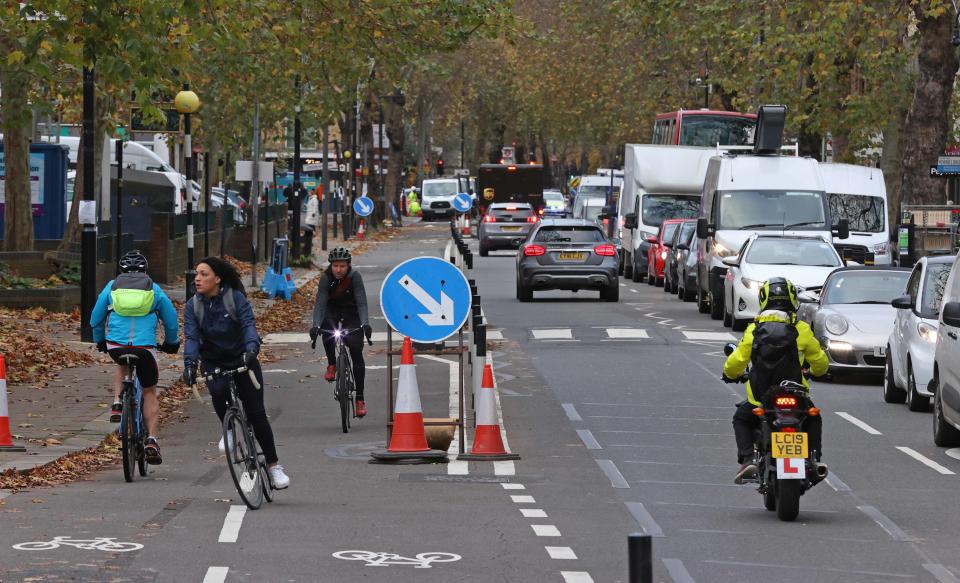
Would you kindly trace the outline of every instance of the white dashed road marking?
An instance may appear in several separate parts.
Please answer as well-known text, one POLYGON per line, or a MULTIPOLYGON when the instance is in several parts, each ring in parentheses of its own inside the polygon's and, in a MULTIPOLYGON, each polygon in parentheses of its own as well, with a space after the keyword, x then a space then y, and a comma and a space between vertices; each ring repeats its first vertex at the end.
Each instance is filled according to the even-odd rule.
POLYGON ((649 335, 645 329, 621 328, 607 328, 606 333, 610 339, 648 339, 649 335))
POLYGON ((494 474, 498 476, 513 476, 516 472, 515 465, 513 461, 508 460, 506 461, 494 461, 494 474))
POLYGON ((607 476, 614 488, 623 489, 631 488, 629 484, 612 460, 600 459, 595 460, 607 476))
POLYGON ((561 533, 560 532, 555 525, 531 525, 532 528, 536 536, 543 537, 560 537, 561 533))
POLYGON ((551 559, 566 560, 576 560, 577 556, 571 547, 560 547, 548 546, 544 547, 551 559))
POLYGON ((511 498, 514 503, 521 504, 532 504, 536 503, 534 496, 524 495, 511 495, 511 498))
POLYGON ((579 429, 575 431, 583 442, 587 449, 594 450, 598 450, 603 449, 590 430, 585 430, 579 429))
POLYGON ((488 330, 486 334, 488 341, 501 341, 505 339, 502 330, 488 330))
POLYGON ((955 475, 955 472, 921 454, 918 452, 908 447, 897 446, 897 449, 936 471, 943 475, 955 475))
POLYGON ((236 543, 244 516, 247 510, 246 505, 231 505, 219 536, 218 542, 225 543, 236 543))
POLYGON ((502 488, 506 490, 524 490, 526 489, 523 484, 511 483, 501 483, 502 488))
POLYGON ((643 530, 645 534, 659 538, 665 536, 661 528, 645 508, 642 503, 636 502, 626 502, 627 507, 643 530))
POLYGON ((684 330, 682 332, 687 339, 694 340, 725 341, 734 341, 737 339, 733 334, 725 332, 710 332, 688 331, 684 330))
POLYGON ((870 434, 875 435, 882 435, 882 433, 863 421, 845 412, 836 412, 837 415, 870 434))
POLYGON ((534 509, 522 508, 520 510, 522 515, 526 518, 547 518, 547 514, 544 510, 540 509, 534 509))
POLYGON ((201 583, 224 583, 226 579, 229 569, 228 567, 212 566, 208 568, 208 569, 201 583))
POLYGON ((856 507, 873 520, 885 531, 890 535, 893 540, 900 542, 913 542, 916 540, 905 532, 888 517, 882 513, 876 508, 872 506, 865 505, 856 507))
POLYGON ((560 571, 565 583, 595 583, 589 573, 585 572, 560 571))
POLYGON ((562 329, 547 329, 531 330, 534 339, 539 340, 573 340, 571 328, 564 328, 562 329))
POLYGON ((582 421, 582 418, 575 408, 573 404, 569 403, 563 403, 562 406, 567 416, 570 421, 582 421))
POLYGON ((960 579, 957 579, 947 568, 940 564, 935 564, 927 563, 922 565, 924 569, 933 574, 939 583, 960 583, 960 579))

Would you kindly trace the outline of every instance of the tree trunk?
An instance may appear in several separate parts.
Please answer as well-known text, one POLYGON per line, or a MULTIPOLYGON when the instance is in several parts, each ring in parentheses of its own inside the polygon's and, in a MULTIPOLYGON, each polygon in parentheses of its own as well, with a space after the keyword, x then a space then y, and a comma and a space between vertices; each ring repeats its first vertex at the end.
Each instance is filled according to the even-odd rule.
POLYGON ((393 203, 397 201, 401 185, 405 139, 404 116, 404 108, 389 100, 385 100, 383 106, 385 126, 385 132, 390 144, 385 187, 385 202, 388 208, 393 203))
POLYGON ((903 202, 909 204, 937 204, 943 201, 945 186, 943 179, 929 176, 929 167, 936 165, 938 156, 942 154, 948 130, 948 112, 958 65, 956 49, 952 45, 952 27, 955 15, 953 10, 948 10, 936 18, 925 17, 924 10, 925 2, 914 6, 919 36, 918 59, 918 72, 912 100, 907 115, 901 138, 901 197, 903 202))
POLYGON ((5 184, 4 234, 3 245, 4 251, 33 251, 34 237, 29 157, 30 135, 30 120, 28 100, 29 92, 29 77, 21 73, 0 68, 0 85, 2 92, 0 111, 4 136, 5 184))

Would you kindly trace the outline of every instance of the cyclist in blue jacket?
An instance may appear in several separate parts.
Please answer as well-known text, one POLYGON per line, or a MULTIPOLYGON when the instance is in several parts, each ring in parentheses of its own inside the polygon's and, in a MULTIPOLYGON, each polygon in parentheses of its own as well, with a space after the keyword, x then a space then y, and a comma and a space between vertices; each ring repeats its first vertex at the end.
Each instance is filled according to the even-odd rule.
MULTIPOLYGON (((149 431, 144 453, 149 464, 161 464, 162 460, 156 435, 159 423, 157 389, 159 370, 156 351, 158 315, 164 326, 164 340, 160 350, 174 355, 179 349, 179 327, 176 310, 168 297, 147 274, 148 261, 139 251, 133 250, 122 256, 119 262, 120 274, 106 285, 98 297, 90 318, 94 341, 101 352, 106 352, 116 363, 123 354, 135 354, 138 358, 136 369, 143 394, 143 413, 149 431)), ((111 422, 119 422, 122 410, 120 399, 122 380, 126 373, 126 366, 118 364, 114 380, 114 402, 111 409, 111 422)))

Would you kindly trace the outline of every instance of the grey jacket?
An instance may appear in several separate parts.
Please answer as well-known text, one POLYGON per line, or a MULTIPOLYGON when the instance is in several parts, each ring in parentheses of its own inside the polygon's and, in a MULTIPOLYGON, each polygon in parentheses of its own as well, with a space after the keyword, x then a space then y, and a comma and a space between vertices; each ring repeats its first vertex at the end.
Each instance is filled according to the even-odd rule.
POLYGON ((355 318, 359 319, 360 325, 369 325, 368 307, 364 284, 361 275, 351 267, 346 276, 351 279, 350 285, 336 298, 330 297, 341 281, 335 279, 329 267, 320 278, 313 313, 313 327, 319 327, 325 319, 335 320, 355 318))

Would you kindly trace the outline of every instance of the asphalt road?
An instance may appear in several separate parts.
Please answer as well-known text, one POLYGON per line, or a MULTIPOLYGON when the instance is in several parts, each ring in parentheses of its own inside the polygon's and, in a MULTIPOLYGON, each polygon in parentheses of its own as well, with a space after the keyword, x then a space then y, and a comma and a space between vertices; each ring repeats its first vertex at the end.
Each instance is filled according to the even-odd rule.
MULTIPOLYGON (((509 448, 521 455, 519 462, 458 462, 445 465, 389 466, 367 464, 369 450, 384 446, 386 358, 382 341, 368 351, 368 415, 347 435, 340 432, 329 385, 318 379, 326 362, 295 337, 270 338, 285 359, 267 365, 267 403, 283 463, 294 483, 260 511, 243 511, 216 445, 220 430, 209 404, 192 402, 184 407, 184 421, 163 428, 164 463, 139 482, 125 484, 119 466, 69 486, 9 495, 0 507, 0 582, 15 581, 563 581, 575 583, 627 580, 626 535, 643 531, 653 536, 655 580, 668 582, 781 581, 958 581, 959 461, 932 445, 929 415, 882 403, 879 380, 864 377, 814 386, 814 397, 824 412, 824 455, 833 476, 801 498, 801 515, 795 523, 780 523, 751 486, 734 486, 735 451, 730 418, 743 386, 721 383, 722 344, 735 335, 660 289, 625 281, 619 303, 598 302, 596 292, 538 292, 533 303, 520 304, 514 297, 514 259, 509 252, 476 259, 475 273, 491 332, 492 354, 509 448), (88 539, 103 537, 144 546, 128 553, 64 546, 46 550, 18 550, 14 545, 57 538, 88 539), (388 553, 409 559, 423 553, 448 553, 427 564, 393 557, 377 567, 371 553, 388 553)), ((358 261, 372 302, 388 270, 407 257, 442 254, 448 237, 446 224, 406 228, 403 236, 358 261)), ((452 359, 420 356, 416 365, 426 417, 449 414, 452 359)), ((374 330, 385 331, 383 319, 374 319, 374 330)))

